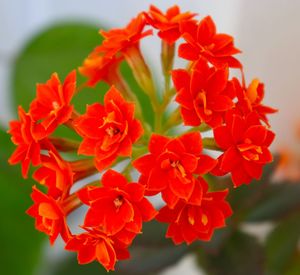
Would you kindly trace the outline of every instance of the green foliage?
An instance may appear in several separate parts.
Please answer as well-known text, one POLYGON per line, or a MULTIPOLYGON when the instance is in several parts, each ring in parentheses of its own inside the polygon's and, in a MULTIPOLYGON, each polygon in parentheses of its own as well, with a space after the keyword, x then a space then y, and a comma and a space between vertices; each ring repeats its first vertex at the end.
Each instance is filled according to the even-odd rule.
POLYGON ((36 231, 34 227, 34 220, 24 213, 32 203, 30 198, 31 188, 33 180, 24 180, 21 176, 20 167, 13 167, 7 164, 7 159, 13 150, 13 146, 9 139, 9 135, 0 129, 0 142, 1 146, 0 157, 0 180, 1 184, 0 201, 1 216, 0 229, 0 241, 1 247, 0 252, 1 270, 1 274, 24 275, 32 275, 40 257, 42 240, 45 240, 44 236, 36 231))
POLYGON ((300 213, 295 214, 297 215, 292 215, 277 225, 274 229, 269 235, 266 241, 266 246, 267 268, 268 274, 273 275, 279 275, 283 274, 295 254, 297 249, 297 245, 300 235, 300 213))

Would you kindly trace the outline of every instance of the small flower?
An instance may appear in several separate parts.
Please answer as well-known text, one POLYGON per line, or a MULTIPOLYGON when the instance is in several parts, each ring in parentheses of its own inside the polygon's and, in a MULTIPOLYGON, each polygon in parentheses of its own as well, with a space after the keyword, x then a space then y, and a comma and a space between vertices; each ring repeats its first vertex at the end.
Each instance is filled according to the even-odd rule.
POLYGON ((79 68, 79 72, 88 78, 87 86, 95 86, 99 81, 104 81, 111 85, 113 84, 119 69, 120 63, 123 58, 115 58, 117 57, 106 58, 102 55, 104 54, 99 51, 97 46, 92 53, 85 59, 83 65, 79 68))
POLYGON ((129 258, 129 253, 125 247, 121 246, 110 237, 102 232, 96 230, 92 230, 85 228, 87 231, 86 233, 82 233, 78 235, 72 236, 66 245, 65 249, 70 251, 74 251, 78 253, 77 259, 79 264, 87 264, 95 260, 102 264, 104 268, 108 271, 114 269, 115 264, 118 259, 124 259, 129 258))
POLYGON ((176 138, 170 138, 155 134, 151 136, 149 144, 149 152, 151 153, 141 157, 133 162, 133 165, 141 174, 139 182, 145 184, 147 192, 154 194, 162 191, 162 197, 169 207, 173 208, 180 198, 188 201, 190 198, 195 186, 195 182, 193 174, 202 175, 213 169, 217 162, 211 157, 202 154, 202 141, 200 133, 195 132, 193 133, 186 134, 176 138))
POLYGON ((211 17, 208 16, 203 19, 197 24, 193 22, 183 22, 181 25, 183 35, 181 36, 185 39, 186 43, 181 44, 179 48, 179 56, 185 59, 193 61, 197 60, 201 57, 207 59, 211 64, 215 66, 220 67, 227 65, 232 68, 242 68, 241 64, 233 55, 240 53, 240 50, 234 47, 233 37, 229 35, 221 33, 216 33, 216 27, 211 17))
POLYGON ((262 169, 264 165, 272 161, 272 156, 268 148, 272 142, 275 136, 274 133, 269 130, 264 126, 261 125, 257 116, 254 112, 249 114, 244 118, 236 114, 232 113, 227 116, 226 125, 218 127, 214 129, 214 135, 216 142, 224 152, 220 157, 218 168, 225 173, 231 172, 231 175, 234 186, 237 187, 243 184, 248 184, 254 178, 259 180, 262 174, 262 169))
POLYGON ((101 35, 104 37, 104 41, 102 43, 98 48, 98 51, 103 53, 106 58, 111 58, 125 51, 129 48, 138 46, 141 39, 147 36, 152 34, 152 30, 143 31, 146 23, 144 14, 142 13, 132 20, 125 28, 116 29, 112 29, 108 32, 104 31, 100 31, 101 35))
POLYGON ((235 96, 235 92, 234 87, 230 81, 228 81, 228 76, 229 72, 227 67, 217 69, 213 67, 209 67, 208 63, 201 57, 195 64, 191 70, 191 73, 183 69, 173 70, 172 75, 174 85, 177 91, 176 101, 180 104, 180 110, 185 125, 198 126, 204 122, 212 127, 220 126, 223 122, 226 111, 231 110, 234 106, 233 99, 235 96))
POLYGON ((257 113, 260 119, 264 122, 269 126, 267 115, 277 112, 277 110, 268 106, 263 105, 262 102, 264 98, 264 84, 257 79, 253 79, 247 89, 243 89, 238 81, 235 77, 234 82, 237 92, 238 102, 236 105, 237 109, 244 115, 246 115, 252 111, 257 113))
POLYGON ((74 69, 67 77, 62 85, 56 73, 52 74, 51 78, 44 84, 37 84, 37 96, 35 100, 31 103, 29 112, 32 117, 34 121, 40 121, 41 125, 45 128, 48 134, 52 133, 57 127, 57 126, 67 122, 70 118, 74 107, 70 105, 71 100, 75 92, 76 86, 76 72, 74 69))
POLYGON ((130 156, 132 151, 132 144, 137 141, 142 134, 143 130, 140 122, 134 118, 134 104, 126 102, 118 90, 113 87, 106 93, 104 100, 104 105, 96 103, 87 107, 87 113, 74 120, 74 126, 79 134, 83 137, 83 141, 80 146, 78 152, 79 154, 95 156, 95 164, 100 171, 109 166, 119 156, 130 156))
POLYGON ((196 180, 196 187, 192 198, 198 197, 199 201, 198 203, 188 202, 181 200, 177 203, 174 209, 169 208, 168 206, 164 206, 159 212, 157 216, 157 221, 168 223, 170 224, 167 231, 166 237, 171 238, 175 244, 180 244, 184 242, 190 244, 196 240, 209 241, 211 238, 215 229, 225 227, 225 219, 231 215, 232 211, 230 205, 225 200, 226 195, 227 197, 228 190, 215 192, 208 192, 208 184, 201 178, 196 180))
POLYGON ((41 184, 47 186, 48 190, 48 195, 56 199, 61 196, 64 197, 69 194, 69 191, 73 183, 73 173, 69 164, 69 163, 65 161, 60 157, 58 153, 53 151, 49 151, 49 156, 43 155, 41 156, 41 160, 42 166, 33 173, 33 178, 41 184))
POLYGON ((180 23, 187 22, 196 22, 193 18, 196 14, 188 12, 182 13, 181 14, 180 9, 176 4, 168 9, 164 15, 163 12, 153 5, 151 5, 148 13, 144 13, 146 17, 148 23, 153 27, 159 30, 158 35, 162 40, 166 41, 170 45, 180 38, 181 34, 180 27, 180 23))
POLYGON ((9 159, 9 162, 12 166, 20 162, 22 166, 22 174, 24 178, 27 178, 30 162, 34 166, 40 165, 41 161, 40 153, 41 149, 41 140, 45 138, 46 134, 45 130, 42 125, 38 125, 34 122, 29 114, 25 112, 23 108, 19 106, 18 112, 20 120, 18 121, 10 121, 10 130, 7 132, 12 135, 11 140, 17 147, 9 159))
POLYGON ((101 182, 104 187, 93 187, 84 189, 78 193, 80 198, 85 204, 90 206, 85 218, 84 225, 85 227, 94 228, 101 228, 102 231, 109 235, 114 235, 122 230, 129 231, 137 234, 141 232, 142 224, 143 221, 150 221, 156 215, 156 211, 148 200, 144 196, 144 186, 137 183, 128 183, 124 176, 112 170, 108 170, 103 176, 101 182))
POLYGON ((56 200, 50 196, 46 195, 40 191, 33 185, 33 191, 31 195, 32 200, 34 201, 34 205, 33 205, 27 210, 27 214, 35 218, 35 225, 36 229, 49 235, 50 244, 54 244, 55 240, 57 239, 58 235, 61 235, 65 242, 69 239, 70 233, 69 229, 66 222, 66 216, 63 209, 61 202, 58 200, 56 200))

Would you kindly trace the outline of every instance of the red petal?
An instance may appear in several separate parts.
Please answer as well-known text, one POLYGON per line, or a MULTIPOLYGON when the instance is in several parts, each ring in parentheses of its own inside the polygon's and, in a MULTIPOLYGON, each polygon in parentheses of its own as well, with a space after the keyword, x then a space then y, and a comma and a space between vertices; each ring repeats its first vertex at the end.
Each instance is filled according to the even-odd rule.
POLYGON ((104 187, 116 188, 117 187, 122 188, 127 185, 127 179, 121 174, 111 169, 110 169, 104 173, 101 181, 104 187))
POLYGON ((202 151, 203 147, 202 146, 202 141, 201 134, 198 132, 191 132, 193 133, 188 133, 181 136, 179 139, 184 145, 186 150, 186 152, 196 155, 199 155, 202 151))
POLYGON ((152 154, 156 155, 160 155, 165 149, 166 144, 171 140, 167 137, 160 135, 156 134, 152 134, 149 143, 149 150, 152 154))

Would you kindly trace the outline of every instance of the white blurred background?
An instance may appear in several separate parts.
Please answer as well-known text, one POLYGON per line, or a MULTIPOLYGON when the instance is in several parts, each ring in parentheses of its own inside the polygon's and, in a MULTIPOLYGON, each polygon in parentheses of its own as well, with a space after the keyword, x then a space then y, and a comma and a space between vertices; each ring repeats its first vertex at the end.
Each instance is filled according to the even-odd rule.
MULTIPOLYGON (((239 57, 244 65, 246 76, 248 83, 254 77, 259 77, 266 85, 266 104, 279 109, 279 113, 271 117, 271 123, 277 135, 276 141, 273 148, 283 145, 297 146, 293 134, 295 125, 300 123, 300 12, 300 0, 265 0, 261 1, 237 0, 188 0, 176 1, 166 0, 162 1, 154 0, 82 0, 0 0, 0 122, 5 128, 8 120, 12 118, 12 114, 10 98, 10 73, 15 57, 30 37, 45 27, 59 21, 81 21, 94 22, 110 27, 120 27, 126 24, 137 12, 148 9, 149 5, 153 4, 163 10, 172 5, 178 4, 183 11, 190 10, 204 16, 208 14, 212 16, 216 23, 219 32, 225 32, 234 35, 236 46, 244 52, 239 57)), ((192 269, 193 259, 183 259, 183 264, 164 273, 169 275, 182 274, 191 275, 199 273, 192 269)), ((144 46, 149 59, 158 59, 158 50, 149 43, 144 46)))

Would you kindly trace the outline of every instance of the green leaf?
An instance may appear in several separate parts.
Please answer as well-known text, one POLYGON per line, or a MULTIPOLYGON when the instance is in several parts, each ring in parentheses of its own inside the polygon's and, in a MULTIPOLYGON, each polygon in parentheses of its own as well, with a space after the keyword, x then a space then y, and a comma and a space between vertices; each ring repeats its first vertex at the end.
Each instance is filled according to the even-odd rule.
POLYGON ((300 213, 295 214, 297 215, 293 215, 277 225, 267 238, 266 243, 266 250, 267 264, 268 274, 272 275, 283 274, 283 272, 296 251, 298 242, 300 235, 300 213))
POLYGON ((258 242, 255 237, 249 235, 241 232, 235 232, 221 248, 218 252, 210 253, 205 253, 205 251, 199 248, 197 252, 198 259, 200 266, 206 270, 207 274, 214 275, 260 275, 264 274, 264 259, 263 248, 258 242))
POLYGON ((299 275, 300 273, 300 255, 298 250, 293 257, 287 269, 284 273, 284 275, 299 275))
POLYGON ((33 203, 30 198, 31 188, 33 181, 22 179, 19 167, 8 166, 7 160, 14 148, 9 139, 9 135, 0 130, 0 142, 1 146, 0 157, 0 180, 1 184, 0 201, 1 216, 0 229, 0 241, 1 247, 0 251, 1 267, 1 274, 7 274, 30 275, 34 274, 34 270, 40 257, 42 241, 45 240, 43 234, 35 230, 34 225, 34 220, 25 213, 26 209, 33 203))

